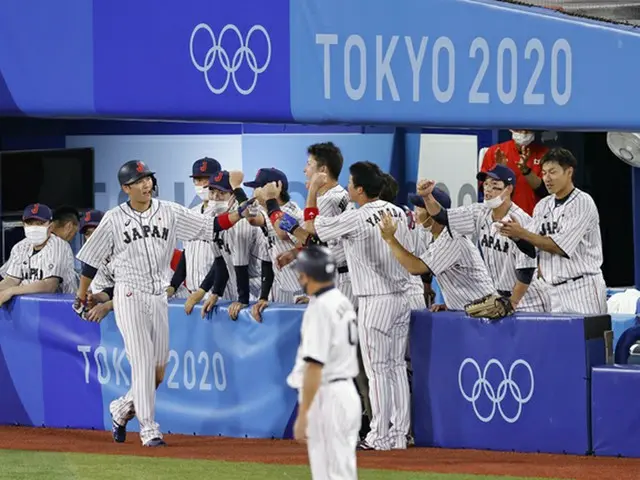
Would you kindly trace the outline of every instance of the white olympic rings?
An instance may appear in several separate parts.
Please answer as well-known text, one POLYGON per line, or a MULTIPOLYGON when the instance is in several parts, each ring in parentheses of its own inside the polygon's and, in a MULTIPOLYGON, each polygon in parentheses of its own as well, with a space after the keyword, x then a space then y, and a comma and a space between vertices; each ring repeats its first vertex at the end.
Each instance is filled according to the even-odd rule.
POLYGON ((515 423, 521 416, 523 405, 530 401, 534 393, 534 376, 530 364, 521 358, 513 362, 507 374, 503 365, 495 358, 490 359, 482 371, 478 363, 473 358, 467 358, 460 364, 458 375, 458 383, 460 391, 465 400, 472 404, 475 414, 480 421, 487 423, 493 419, 497 410, 505 421, 509 423, 515 423), (513 379, 513 372, 518 365, 523 366, 528 372, 530 379, 530 389, 527 395, 523 397, 521 388, 513 379), (477 374, 477 378, 472 387, 470 394, 466 393, 462 383, 463 369, 468 365, 473 366, 477 374), (517 412, 512 416, 507 415, 502 408, 502 402, 507 394, 507 388, 517 405, 517 412), (476 403, 483 391, 492 405, 491 412, 487 416, 480 414, 476 403), (498 366, 503 378, 495 389, 487 379, 487 373, 492 365, 498 366))
POLYGON ((270 64, 271 56, 271 40, 265 28, 261 25, 254 25, 249 31, 244 40, 241 33, 235 25, 228 24, 223 27, 217 39, 211 27, 204 23, 200 23, 193 30, 190 40, 190 53, 192 62, 196 69, 204 74, 205 81, 210 91, 215 94, 221 94, 226 91, 231 80, 240 94, 245 95, 252 93, 256 86, 259 74, 263 73, 270 64), (255 53, 248 47, 252 36, 256 32, 262 33, 267 43, 267 55, 263 65, 259 66, 255 53), (196 34, 201 30, 206 31, 210 36, 209 47, 202 64, 197 61, 194 55, 194 41, 196 34), (229 31, 234 32, 240 41, 240 47, 236 50, 231 59, 228 54, 222 47, 223 36, 229 31), (236 74, 245 59, 249 68, 253 73, 253 81, 247 89, 239 85, 236 74), (212 84, 209 78, 209 72, 216 62, 216 58, 219 60, 219 64, 226 73, 226 78, 222 86, 217 87, 212 84))

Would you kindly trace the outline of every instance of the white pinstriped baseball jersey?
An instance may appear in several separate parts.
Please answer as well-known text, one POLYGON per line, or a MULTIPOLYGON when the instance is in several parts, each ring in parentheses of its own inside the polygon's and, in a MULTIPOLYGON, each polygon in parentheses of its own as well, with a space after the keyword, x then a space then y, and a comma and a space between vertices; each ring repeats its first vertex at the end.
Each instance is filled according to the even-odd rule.
MULTIPOLYGON (((477 243, 490 276, 493 280, 495 288, 500 291, 512 292, 517 280, 516 269, 535 268, 537 261, 521 252, 513 240, 503 235, 495 228, 494 223, 502 219, 494 220, 492 216, 492 210, 481 203, 446 210, 451 231, 461 235, 469 235, 477 243)), ((528 225, 531 220, 530 216, 513 202, 506 215, 515 220, 522 225, 528 225)), ((521 301, 522 309, 531 301, 537 304, 540 296, 534 281, 521 301)))
MULTIPOLYGON (((214 261, 214 256, 211 243, 203 239, 197 239, 184 242, 184 248, 186 272, 185 281, 187 289, 192 292, 196 291, 206 276, 214 261)), ((211 216, 213 212, 211 208, 204 209, 204 204, 202 203, 190 209, 196 213, 211 216)))
MULTIPOLYGON (((353 208, 348 192, 340 185, 336 185, 317 198, 317 204, 320 215, 327 217, 337 216, 345 211, 353 208)), ((327 243, 334 257, 337 266, 340 267, 346 265, 346 257, 344 249, 339 240, 334 240, 327 243)))
POLYGON ((74 274, 74 261, 73 252, 69 244, 55 235, 51 234, 44 247, 40 251, 35 252, 32 245, 26 238, 13 245, 7 267, 7 275, 20 280, 22 284, 29 284, 52 277, 57 277, 61 280, 57 293, 75 293, 77 286, 77 278, 74 274))
POLYGON ((111 288, 115 286, 114 278, 112 270, 108 260, 103 263, 98 270, 89 287, 90 291, 95 294, 103 291, 106 289, 111 288))
POLYGON ((432 242, 424 254, 420 258, 436 276, 448 310, 463 310, 464 306, 473 301, 478 300, 488 295, 497 293, 479 251, 469 238, 458 234, 451 235, 446 228, 432 242))
POLYGON ((9 268, 9 260, 8 260, 1 266, 0 267, 0 276, 4 278, 6 276, 8 268, 9 268))
MULTIPOLYGON (((292 236, 287 234, 289 240, 283 240, 279 238, 264 209, 262 212, 265 220, 265 226, 261 229, 266 238, 266 248, 269 256, 274 266, 274 287, 286 292, 300 292, 301 290, 298 280, 298 275, 294 267, 295 261, 280 269, 276 268, 278 255, 289 251, 297 245, 297 240, 292 236)), ((295 201, 290 201, 280 207, 282 211, 296 218, 301 225, 303 221, 303 212, 295 201)))
MULTIPOLYGON (((410 226, 410 231, 413 238, 413 248, 411 252, 414 256, 419 257, 425 253, 428 245, 431 241, 432 237, 430 232, 420 225, 415 224, 410 226)), ((408 295, 424 295, 424 283, 420 275, 410 275, 408 290, 407 291, 408 295)))
POLYGON ((304 313, 301 329, 301 342, 298 349, 294 367, 287 379, 288 385, 295 389, 302 389, 304 373, 306 367, 307 359, 323 364, 322 375, 322 383, 326 384, 333 380, 355 378, 359 371, 357 356, 358 335, 357 330, 357 317, 354 309, 349 300, 335 287, 316 296, 312 296, 304 313))
POLYGON ((396 239, 410 252, 414 244, 406 219, 405 211, 390 203, 379 199, 365 204, 358 209, 348 210, 335 217, 318 216, 315 220, 315 231, 322 242, 341 240, 344 248, 355 296, 380 295, 404 292, 410 280, 410 275, 390 252, 389 247, 383 239, 378 225, 382 219, 382 214, 389 212, 397 224, 396 239))
POLYGON ((213 240, 214 230, 214 217, 198 214, 176 203, 153 199, 150 208, 143 212, 138 212, 125 203, 107 211, 95 231, 77 254, 79 260, 95 268, 99 268, 107 257, 110 257, 110 262, 116 284, 123 284, 141 292, 156 295, 163 294, 167 285, 167 271, 177 240, 189 240, 200 238, 213 240))
POLYGON ((563 201, 557 201, 554 195, 547 196, 539 201, 534 210, 532 221, 526 227, 529 231, 544 236, 548 236, 567 254, 568 258, 538 250, 538 264, 539 272, 546 281, 553 284, 560 283, 584 275, 600 275, 603 258, 602 244, 598 210, 591 196, 585 192, 575 188, 563 201))

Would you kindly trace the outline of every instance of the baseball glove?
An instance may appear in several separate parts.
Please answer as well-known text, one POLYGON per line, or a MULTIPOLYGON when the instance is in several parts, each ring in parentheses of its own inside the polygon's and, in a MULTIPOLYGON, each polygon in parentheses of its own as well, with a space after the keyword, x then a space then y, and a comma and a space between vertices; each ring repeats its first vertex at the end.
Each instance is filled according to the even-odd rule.
POLYGON ((78 297, 76 297, 72 307, 76 314, 83 320, 88 321, 87 316, 89 309, 87 305, 87 302, 82 300, 78 297))
POLYGON ((493 319, 497 320, 510 315, 514 313, 514 309, 509 299, 496 294, 492 294, 482 298, 465 306, 465 310, 468 315, 472 317, 477 317, 493 319))

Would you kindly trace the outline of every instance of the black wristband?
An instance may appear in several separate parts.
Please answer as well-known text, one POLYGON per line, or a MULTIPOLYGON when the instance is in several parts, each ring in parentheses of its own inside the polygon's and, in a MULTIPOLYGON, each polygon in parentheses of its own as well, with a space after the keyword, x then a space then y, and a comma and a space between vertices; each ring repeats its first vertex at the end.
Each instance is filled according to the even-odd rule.
POLYGON ((114 287, 110 287, 106 288, 101 292, 107 294, 110 300, 112 300, 114 295, 114 287))
POLYGON ((94 278, 97 273, 97 269, 86 263, 82 263, 82 276, 92 279, 94 278))
POLYGON ((270 199, 266 201, 266 205, 267 213, 269 217, 275 212, 280 211, 280 207, 277 200, 275 199, 270 199))
POLYGON ((239 187, 235 189, 234 188, 233 193, 238 203, 240 204, 246 201, 248 198, 246 194, 242 188, 239 187))

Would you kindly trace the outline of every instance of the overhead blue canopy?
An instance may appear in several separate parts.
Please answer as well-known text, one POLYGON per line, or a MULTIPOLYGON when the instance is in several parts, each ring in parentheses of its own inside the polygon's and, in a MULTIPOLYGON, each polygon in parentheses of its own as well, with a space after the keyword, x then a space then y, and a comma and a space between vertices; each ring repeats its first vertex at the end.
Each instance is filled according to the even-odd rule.
POLYGON ((586 20, 545 9, 488 0, 247 0, 231 1, 191 0, 160 3, 150 0, 4 0, 0 5, 0 114, 225 121, 394 124, 439 126, 518 127, 595 130, 640 130, 638 86, 640 35, 634 28, 586 20))

